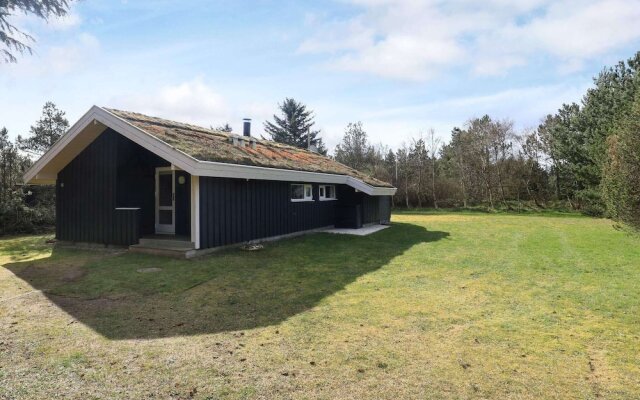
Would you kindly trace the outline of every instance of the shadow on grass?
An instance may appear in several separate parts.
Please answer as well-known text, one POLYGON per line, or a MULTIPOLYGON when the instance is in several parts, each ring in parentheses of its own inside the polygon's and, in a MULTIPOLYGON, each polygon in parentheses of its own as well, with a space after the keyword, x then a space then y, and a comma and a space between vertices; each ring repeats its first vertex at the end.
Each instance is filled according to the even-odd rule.
POLYGON ((316 234, 269 244, 261 251, 249 252, 233 249, 197 260, 176 260, 137 254, 102 256, 80 251, 55 250, 51 257, 35 261, 9 264, 4 266, 36 289, 43 290, 49 299, 74 318, 109 339, 153 338, 234 331, 274 325, 315 306, 325 298, 341 290, 361 276, 377 270, 415 245, 437 241, 448 237, 448 232, 430 231, 421 226, 395 222, 392 227, 366 237, 325 234, 316 234), (153 267, 153 272, 140 271, 153 267))

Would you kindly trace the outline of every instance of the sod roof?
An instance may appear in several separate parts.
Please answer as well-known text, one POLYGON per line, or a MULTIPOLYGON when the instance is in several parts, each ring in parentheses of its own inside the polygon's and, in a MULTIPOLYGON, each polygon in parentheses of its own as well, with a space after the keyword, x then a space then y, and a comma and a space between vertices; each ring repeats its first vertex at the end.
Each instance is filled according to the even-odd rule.
POLYGON ((370 185, 378 187, 393 187, 390 184, 374 178, 320 154, 288 145, 252 137, 255 142, 255 148, 247 143, 243 146, 233 143, 233 138, 243 138, 240 136, 192 125, 149 116, 133 112, 104 108, 109 112, 141 130, 172 146, 176 149, 200 161, 208 161, 312 172, 344 175, 356 178, 370 185))

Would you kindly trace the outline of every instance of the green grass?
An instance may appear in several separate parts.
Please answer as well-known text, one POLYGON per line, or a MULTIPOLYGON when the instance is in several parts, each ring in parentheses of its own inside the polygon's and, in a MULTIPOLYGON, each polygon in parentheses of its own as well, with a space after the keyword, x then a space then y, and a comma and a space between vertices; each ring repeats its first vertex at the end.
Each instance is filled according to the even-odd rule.
POLYGON ((317 234, 274 243, 257 252, 230 250, 197 260, 181 261, 142 255, 51 249, 42 236, 0 239, 0 398, 173 398, 539 398, 640 398, 640 237, 615 229, 610 221, 560 213, 500 214, 408 211, 394 214, 392 227, 368 237, 317 234), (148 267, 160 268, 158 272, 137 272, 148 267))

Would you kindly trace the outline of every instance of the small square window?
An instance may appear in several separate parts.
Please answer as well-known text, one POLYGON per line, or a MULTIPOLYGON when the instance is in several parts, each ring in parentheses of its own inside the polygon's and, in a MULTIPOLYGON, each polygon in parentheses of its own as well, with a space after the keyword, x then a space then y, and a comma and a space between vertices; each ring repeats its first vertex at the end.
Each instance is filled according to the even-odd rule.
POLYGON ((336 200, 336 195, 335 186, 333 185, 320 185, 319 190, 319 197, 321 201, 328 200, 336 200))
POLYGON ((313 201, 312 190, 312 184, 291 184, 291 201, 297 202, 306 201, 313 201))

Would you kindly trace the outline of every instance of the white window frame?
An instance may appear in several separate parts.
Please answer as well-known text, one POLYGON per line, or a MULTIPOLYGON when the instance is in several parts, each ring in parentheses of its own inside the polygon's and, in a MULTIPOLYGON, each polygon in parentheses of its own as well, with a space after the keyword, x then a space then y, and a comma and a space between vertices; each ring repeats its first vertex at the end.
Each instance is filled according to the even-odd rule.
MULTIPOLYGON (((290 185, 291 189, 294 186, 303 186, 303 191, 304 197, 301 199, 297 199, 291 198, 291 202, 304 202, 313 201, 313 185, 309 184, 303 184, 295 183, 290 185), (310 194, 308 197, 307 194, 307 189, 309 189, 310 194)), ((293 188, 291 191, 291 196, 293 193, 293 188)))
POLYGON ((322 201, 332 201, 337 200, 336 190, 335 185, 319 185, 319 200, 322 201), (332 191, 333 197, 326 197, 326 188, 328 187, 332 187, 332 191))

